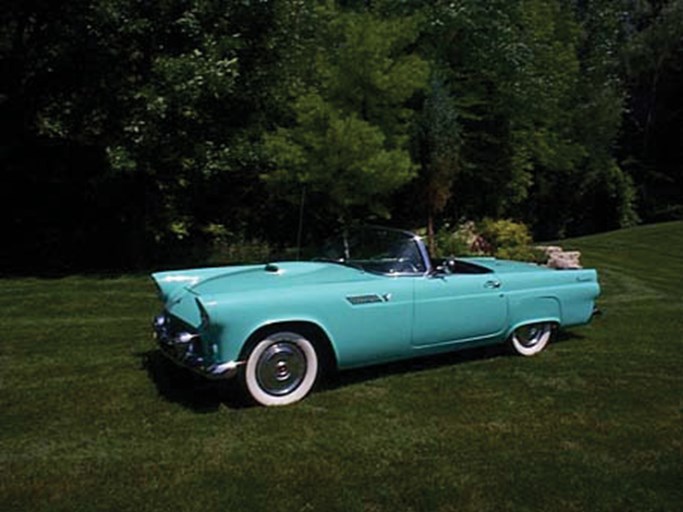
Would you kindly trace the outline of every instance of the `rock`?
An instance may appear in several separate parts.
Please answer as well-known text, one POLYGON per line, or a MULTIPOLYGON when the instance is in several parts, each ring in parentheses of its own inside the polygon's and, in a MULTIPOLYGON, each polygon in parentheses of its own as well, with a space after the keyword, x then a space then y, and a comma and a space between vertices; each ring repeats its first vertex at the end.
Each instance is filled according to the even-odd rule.
POLYGON ((549 256, 554 253, 559 252, 563 252, 563 251, 562 247, 558 246, 538 246, 537 248, 545 252, 547 256, 549 256))
POLYGON ((549 268, 562 269, 578 269, 582 268, 580 261, 581 252, 577 251, 564 251, 560 246, 539 246, 538 249, 543 250, 548 258, 546 264, 549 268))

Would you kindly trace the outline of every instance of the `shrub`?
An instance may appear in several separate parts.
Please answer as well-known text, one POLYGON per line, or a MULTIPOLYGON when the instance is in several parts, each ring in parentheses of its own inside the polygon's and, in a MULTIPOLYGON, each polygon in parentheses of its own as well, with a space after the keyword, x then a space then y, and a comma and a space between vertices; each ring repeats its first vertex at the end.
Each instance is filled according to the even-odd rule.
POLYGON ((545 254, 532 246, 533 242, 529 230, 525 224, 506 219, 487 219, 478 223, 467 221, 460 224, 454 230, 447 223, 436 235, 436 243, 439 253, 445 255, 472 256, 490 255, 503 259, 511 259, 541 263, 545 261, 545 254))
POLYGON ((448 223, 438 231, 435 237, 438 252, 445 255, 474 256, 478 256, 491 254, 491 245, 483 238, 479 232, 476 224, 472 221, 465 221, 458 225, 453 231, 448 223))
POLYGON ((507 219, 492 219, 486 218, 478 226, 482 237, 492 246, 492 254, 501 259, 507 259, 538 262, 544 261, 545 257, 543 252, 533 247, 533 241, 528 228, 525 224, 507 219))
POLYGON ((447 224, 438 231, 435 235, 435 241, 437 253, 443 255, 474 255, 470 250, 468 241, 469 239, 469 235, 460 229, 455 230, 451 230, 449 225, 447 224))
POLYGON ((253 239, 249 239, 243 235, 229 232, 222 224, 210 224, 204 228, 204 233, 209 239, 210 249, 209 264, 231 264, 258 263, 268 261, 272 253, 272 247, 266 242, 253 239))

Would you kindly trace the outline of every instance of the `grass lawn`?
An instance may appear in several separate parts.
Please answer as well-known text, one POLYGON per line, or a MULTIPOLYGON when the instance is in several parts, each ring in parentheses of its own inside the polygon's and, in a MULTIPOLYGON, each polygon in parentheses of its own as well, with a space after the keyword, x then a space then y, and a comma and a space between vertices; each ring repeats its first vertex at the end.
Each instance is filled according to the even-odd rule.
POLYGON ((158 307, 151 281, 142 275, 113 278, 0 279, 0 511, 252 510, 285 511, 333 510, 454 511, 543 510, 554 511, 683 511, 683 222, 647 226, 573 240, 563 245, 583 250, 583 263, 598 268, 604 291, 599 304, 605 314, 591 325, 566 331, 546 352, 534 358, 511 357, 496 349, 468 351, 442 357, 345 373, 298 405, 273 409, 236 407, 231 386, 212 386, 166 363, 152 347, 149 325, 158 307))

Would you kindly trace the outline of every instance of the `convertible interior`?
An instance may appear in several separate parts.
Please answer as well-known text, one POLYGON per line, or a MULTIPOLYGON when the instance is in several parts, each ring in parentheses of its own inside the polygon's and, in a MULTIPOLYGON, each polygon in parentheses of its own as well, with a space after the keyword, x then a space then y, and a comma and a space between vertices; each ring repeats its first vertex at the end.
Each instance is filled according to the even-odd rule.
POLYGON ((432 259, 432 268, 435 268, 437 271, 449 274, 485 274, 493 272, 489 269, 473 263, 460 260, 453 257, 448 258, 438 259, 432 259))
POLYGON ((314 261, 329 261, 355 267, 366 271, 386 275, 423 275, 430 267, 433 273, 445 275, 464 274, 483 274, 492 273, 490 269, 471 262, 460 260, 453 256, 445 258, 434 258, 429 256, 423 241, 411 233, 387 228, 365 227, 353 233, 334 237, 327 243, 320 257, 314 258, 314 261))

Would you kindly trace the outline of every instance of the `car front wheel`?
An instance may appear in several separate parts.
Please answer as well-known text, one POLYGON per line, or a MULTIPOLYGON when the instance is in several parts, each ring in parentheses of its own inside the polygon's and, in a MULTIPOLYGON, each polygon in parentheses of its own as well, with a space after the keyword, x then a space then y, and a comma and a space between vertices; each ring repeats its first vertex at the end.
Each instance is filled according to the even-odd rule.
POLYGON ((274 406, 287 405, 303 399, 312 389, 317 379, 319 370, 318 357, 314 344, 303 335, 293 332, 282 331, 270 334, 256 343, 248 355, 243 375, 243 384, 250 397, 256 402, 265 406, 274 406))
POLYGON ((517 328, 510 337, 509 344, 513 351, 518 354, 524 356, 532 356, 542 351, 548 344, 552 335, 553 329, 553 324, 547 322, 525 325, 517 328))

